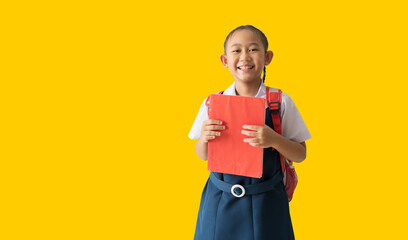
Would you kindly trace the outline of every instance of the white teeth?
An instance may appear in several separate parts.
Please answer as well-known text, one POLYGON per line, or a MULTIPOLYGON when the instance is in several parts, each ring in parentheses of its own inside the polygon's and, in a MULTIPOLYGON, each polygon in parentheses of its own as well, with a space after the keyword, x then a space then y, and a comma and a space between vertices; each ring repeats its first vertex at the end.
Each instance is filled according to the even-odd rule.
POLYGON ((238 68, 243 69, 251 69, 254 67, 252 66, 244 66, 246 67, 242 66, 238 68))

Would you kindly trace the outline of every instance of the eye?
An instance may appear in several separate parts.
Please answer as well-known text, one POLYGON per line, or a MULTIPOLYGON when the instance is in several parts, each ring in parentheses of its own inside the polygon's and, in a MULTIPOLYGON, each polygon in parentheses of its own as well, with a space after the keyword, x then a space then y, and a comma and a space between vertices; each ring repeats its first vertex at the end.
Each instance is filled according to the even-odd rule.
POLYGON ((258 49, 250 49, 250 51, 258 51, 258 49))
POLYGON ((241 50, 234 50, 231 52, 239 52, 241 50))

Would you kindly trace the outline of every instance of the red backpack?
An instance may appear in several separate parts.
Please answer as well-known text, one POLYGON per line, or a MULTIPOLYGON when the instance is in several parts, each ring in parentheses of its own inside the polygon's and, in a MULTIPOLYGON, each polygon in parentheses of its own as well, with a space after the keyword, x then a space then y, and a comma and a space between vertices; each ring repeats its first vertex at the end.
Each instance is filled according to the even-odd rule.
MULTIPOLYGON (((273 128, 278 134, 282 134, 281 129, 280 107, 282 100, 282 93, 280 89, 271 88, 266 86, 266 100, 270 109, 271 114, 273 123, 273 128)), ((296 172, 294 167, 291 161, 283 156, 279 153, 282 171, 284 176, 283 177, 283 181, 288 197, 289 203, 292 199, 294 191, 297 185, 298 180, 296 172)), ((209 101, 210 97, 209 96, 205 102, 207 108, 209 105, 209 101)), ((223 94, 224 91, 222 91, 217 94, 223 94)))

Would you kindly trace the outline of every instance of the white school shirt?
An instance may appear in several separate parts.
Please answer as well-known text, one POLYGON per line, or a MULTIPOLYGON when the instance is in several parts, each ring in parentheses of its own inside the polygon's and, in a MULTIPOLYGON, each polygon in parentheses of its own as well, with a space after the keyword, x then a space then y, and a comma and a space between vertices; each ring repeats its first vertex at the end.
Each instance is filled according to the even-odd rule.
MULTIPOLYGON (((281 121, 282 135, 290 140, 297 142, 303 142, 311 138, 311 136, 300 114, 293 101, 287 93, 282 92, 282 101, 280 111, 281 121)), ((188 135, 190 139, 195 140, 199 139, 201 132, 202 122, 209 119, 208 112, 208 108, 205 104, 205 98, 201 105, 200 109, 191 129, 188 135)), ((266 86, 261 79, 261 84, 255 97, 265 98, 266 94, 266 86)), ((236 96, 235 87, 235 81, 229 88, 224 91, 223 95, 229 95, 236 96)), ((266 108, 269 106, 265 103, 266 108)))

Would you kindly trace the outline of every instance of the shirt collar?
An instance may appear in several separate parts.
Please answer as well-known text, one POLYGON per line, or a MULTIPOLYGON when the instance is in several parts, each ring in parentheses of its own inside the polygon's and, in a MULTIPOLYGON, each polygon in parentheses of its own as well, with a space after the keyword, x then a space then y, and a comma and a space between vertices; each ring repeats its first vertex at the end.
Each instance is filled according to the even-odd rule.
MULTIPOLYGON (((265 98, 266 94, 266 86, 261 79, 261 84, 255 97, 261 98, 265 98)), ((225 90, 223 94, 225 95, 229 95, 236 96, 235 85, 235 80, 234 82, 230 87, 225 90)))

